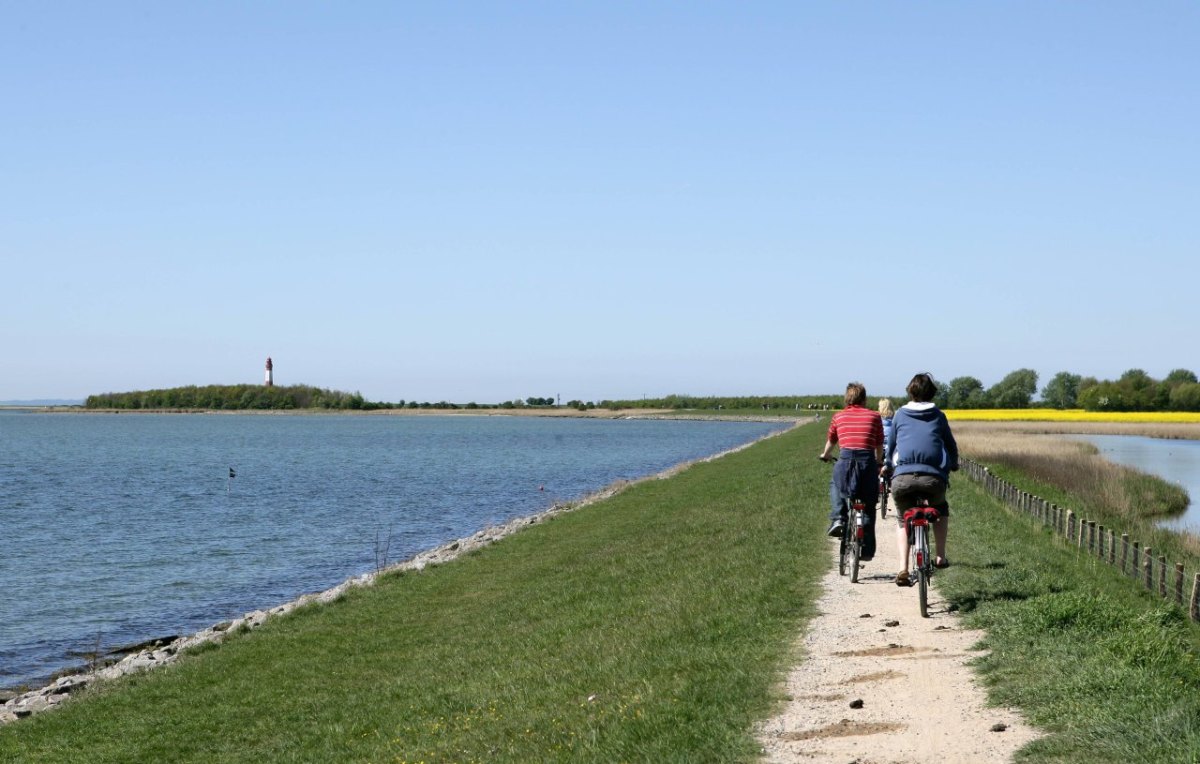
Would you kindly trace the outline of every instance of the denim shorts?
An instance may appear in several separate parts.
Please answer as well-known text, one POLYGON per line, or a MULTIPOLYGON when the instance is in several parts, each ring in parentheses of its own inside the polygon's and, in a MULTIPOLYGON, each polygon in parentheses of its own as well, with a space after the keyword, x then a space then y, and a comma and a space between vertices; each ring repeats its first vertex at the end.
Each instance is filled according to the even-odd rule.
POLYGON ((931 506, 937 509, 942 517, 950 517, 949 506, 946 500, 946 482, 939 477, 924 473, 908 473, 894 476, 891 485, 892 496, 897 508, 897 521, 903 525, 903 512, 915 506, 920 498, 926 498, 931 506))

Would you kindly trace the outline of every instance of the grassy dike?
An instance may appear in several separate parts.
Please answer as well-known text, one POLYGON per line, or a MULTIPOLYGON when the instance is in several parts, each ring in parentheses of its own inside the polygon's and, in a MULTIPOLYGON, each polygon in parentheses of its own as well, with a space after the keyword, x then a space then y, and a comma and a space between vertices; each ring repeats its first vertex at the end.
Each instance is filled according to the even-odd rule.
POLYGON ((327 606, 307 607, 164 669, 90 691, 62 708, 0 728, 0 762, 310 762, 752 761, 757 754, 752 725, 774 710, 796 636, 811 613, 819 576, 830 564, 824 531, 828 472, 814 457, 823 437, 822 427, 806 426, 668 479, 641 483, 610 499, 537 525, 450 564, 392 576, 327 606))
POLYGON ((1179 610, 1144 592, 1137 583, 1066 545, 1041 526, 1007 510, 964 477, 954 481, 951 498, 954 507, 949 552, 955 564, 937 577, 942 592, 964 612, 968 625, 988 631, 984 644, 991 652, 977 662, 992 701, 1021 708, 1028 720, 1049 733, 1017 754, 1020 762, 1200 762, 1200 630, 1179 610))

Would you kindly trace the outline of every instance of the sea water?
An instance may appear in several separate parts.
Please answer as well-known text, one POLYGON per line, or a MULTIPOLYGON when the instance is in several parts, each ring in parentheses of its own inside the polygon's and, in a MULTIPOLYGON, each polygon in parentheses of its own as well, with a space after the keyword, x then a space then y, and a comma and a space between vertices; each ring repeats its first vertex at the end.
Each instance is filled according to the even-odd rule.
POLYGON ((787 425, 779 423, 519 417, 283 415, 44 414, 0 412, 0 687, 41 683, 54 671, 82 664, 80 653, 195 631, 254 609, 268 608, 486 527, 591 493, 619 479, 633 479, 743 444, 787 425))

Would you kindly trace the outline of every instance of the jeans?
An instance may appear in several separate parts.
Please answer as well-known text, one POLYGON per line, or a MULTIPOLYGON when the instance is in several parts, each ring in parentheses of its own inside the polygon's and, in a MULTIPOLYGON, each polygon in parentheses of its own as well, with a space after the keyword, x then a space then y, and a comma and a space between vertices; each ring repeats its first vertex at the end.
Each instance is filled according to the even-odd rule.
POLYGON ((878 467, 873 452, 843 450, 842 454, 834 468, 834 474, 830 484, 830 522, 847 522, 844 500, 843 488, 852 485, 857 495, 865 504, 863 551, 864 557, 873 557, 876 547, 875 522, 878 498, 878 467))

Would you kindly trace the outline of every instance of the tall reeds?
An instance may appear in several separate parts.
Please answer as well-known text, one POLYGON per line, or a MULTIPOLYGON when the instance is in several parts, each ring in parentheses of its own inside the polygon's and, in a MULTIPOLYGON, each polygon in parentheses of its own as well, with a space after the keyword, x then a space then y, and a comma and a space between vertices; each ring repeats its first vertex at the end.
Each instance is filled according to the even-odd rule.
MULTIPOLYGON (((1034 423, 1006 423, 1002 425, 975 423, 956 423, 954 430, 962 451, 981 463, 1007 466, 1043 483, 1056 487, 1079 498, 1083 509, 1099 510, 1129 520, 1175 515, 1188 508, 1189 498, 1184 488, 1151 475, 1109 462, 1090 444, 1063 437, 1039 437, 1027 427, 1013 425, 1034 423)), ((1076 434, 1080 429, 1077 423, 1072 429, 1076 434)))

